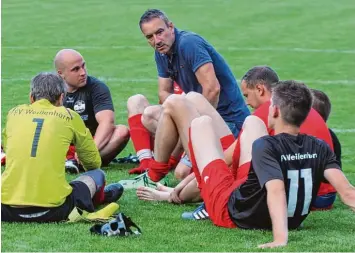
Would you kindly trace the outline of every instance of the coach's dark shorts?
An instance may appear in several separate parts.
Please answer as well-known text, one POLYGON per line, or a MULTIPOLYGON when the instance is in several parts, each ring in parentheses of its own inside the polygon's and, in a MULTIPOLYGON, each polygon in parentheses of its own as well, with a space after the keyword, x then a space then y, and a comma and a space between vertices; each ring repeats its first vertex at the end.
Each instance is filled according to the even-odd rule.
POLYGON ((89 212, 93 212, 94 208, 88 186, 84 183, 79 181, 74 181, 70 183, 70 184, 73 189, 72 193, 68 195, 65 201, 61 206, 57 207, 47 208, 49 207, 33 207, 17 208, 9 206, 10 205, 1 204, 1 221, 10 222, 58 222, 67 220, 69 215, 75 207, 89 212))

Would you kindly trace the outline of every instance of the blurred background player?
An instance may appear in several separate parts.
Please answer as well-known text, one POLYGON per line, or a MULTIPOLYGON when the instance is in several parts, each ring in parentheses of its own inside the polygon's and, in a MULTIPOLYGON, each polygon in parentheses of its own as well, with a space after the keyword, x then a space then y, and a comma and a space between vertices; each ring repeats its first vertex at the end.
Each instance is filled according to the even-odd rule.
POLYGON ((1 196, 1 220, 12 222, 56 222, 66 220, 74 207, 90 212, 94 212, 94 206, 108 202, 116 201, 123 194, 123 187, 117 183, 105 187, 105 173, 99 169, 101 162, 100 155, 89 130, 85 127, 84 123, 78 114, 62 106, 62 101, 66 91, 65 83, 61 77, 53 73, 40 73, 31 80, 30 105, 21 105, 9 110, 4 136, 4 142, 7 155, 7 162, 5 170, 2 175, 1 196), (68 184, 66 178, 64 166, 66 154, 70 143, 74 144, 84 168, 89 171, 80 175, 79 177, 68 184))
MULTIPOLYGON (((155 57, 158 73, 159 99, 163 103, 173 92, 174 88, 173 83, 180 87, 184 93, 194 91, 200 93, 215 107, 231 130, 235 137, 237 136, 246 116, 250 114, 248 109, 243 100, 232 72, 223 57, 215 50, 213 46, 198 34, 177 29, 174 25, 161 10, 153 9, 148 9, 141 17, 139 24, 141 31, 149 43, 155 50, 155 57)), ((145 171, 148 167, 149 163, 152 159, 151 149, 152 145, 149 133, 141 122, 149 118, 159 119, 160 110, 148 109, 149 104, 145 97, 141 95, 135 95, 128 100, 128 108, 129 124, 131 131, 131 137, 141 162, 139 172, 145 171)), ((154 177, 154 181, 160 179, 164 174, 157 175, 152 172, 148 172, 150 177, 154 177)))
MULTIPOLYGON (((326 123, 328 119, 331 111, 331 103, 329 97, 322 91, 314 89, 310 89, 313 95, 313 102, 312 106, 321 116, 326 123)), ((317 198, 313 205, 313 210, 320 210, 329 209, 335 201, 336 197, 336 192, 329 192, 317 197, 317 198)), ((329 128, 328 129, 331 136, 334 152, 341 168, 342 168, 341 157, 341 145, 339 140, 334 132, 329 128)))
MULTIPOLYGON (((322 91, 314 89, 310 89, 313 95, 313 102, 312 106, 321 116, 325 122, 327 122, 331 111, 331 103, 329 97, 322 91)), ((340 167, 342 167, 341 158, 341 144, 338 138, 332 129, 328 128, 332 139, 334 150, 334 152, 340 165, 340 167)))
MULTIPOLYGON (((55 55, 54 64, 58 74, 64 79, 67 85, 68 92, 64 99, 63 105, 77 112, 81 117, 94 138, 95 143, 100 153, 103 166, 108 165, 124 148, 129 140, 129 131, 127 127, 123 125, 115 125, 114 107, 109 89, 103 82, 91 76, 87 75, 86 63, 80 53, 72 49, 62 49, 55 55)), ((71 171, 78 173, 79 167, 73 144, 68 151, 67 158, 66 168, 71 171)))

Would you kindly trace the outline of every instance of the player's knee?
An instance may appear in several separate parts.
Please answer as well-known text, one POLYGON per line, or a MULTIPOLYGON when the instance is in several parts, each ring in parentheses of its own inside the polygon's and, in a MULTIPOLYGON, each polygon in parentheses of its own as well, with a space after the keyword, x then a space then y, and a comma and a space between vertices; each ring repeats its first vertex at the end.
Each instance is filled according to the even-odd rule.
POLYGON ((190 173, 191 169, 189 171, 187 170, 179 170, 175 169, 174 175, 176 179, 181 180, 182 180, 187 177, 190 173))
POLYGON ((197 101, 201 101, 201 99, 204 99, 205 100, 204 96, 202 94, 195 92, 191 92, 187 93, 185 97, 190 101, 195 104, 199 102, 197 101))
POLYGON ((117 125, 116 128, 116 133, 119 138, 125 140, 129 140, 130 136, 130 132, 127 126, 123 125, 117 125))
POLYGON ((105 174, 103 170, 99 169, 93 169, 95 170, 90 170, 82 174, 82 176, 88 176, 92 178, 95 183, 97 187, 98 188, 104 185, 105 183, 105 174))
POLYGON ((142 115, 142 123, 145 124, 145 123, 149 124, 152 120, 157 121, 158 121, 162 110, 161 106, 149 106, 145 108, 142 115))
POLYGON ((163 109, 164 113, 170 113, 174 110, 178 110, 184 105, 185 101, 186 101, 184 96, 173 94, 166 99, 162 106, 163 106, 163 109))
POLYGON ((136 94, 128 98, 127 103, 127 107, 128 113, 135 113, 133 114, 143 113, 144 109, 148 106, 149 106, 149 103, 145 96, 144 96, 140 94, 136 94))
POLYGON ((248 130, 252 130, 253 132, 257 131, 261 133, 259 134, 263 134, 267 133, 267 129, 265 123, 258 117, 253 115, 249 115, 251 116, 246 117, 245 121, 244 121, 242 129, 244 130, 242 131, 248 130))
POLYGON ((204 116, 201 116, 192 120, 191 124, 191 128, 193 129, 195 128, 199 128, 203 127, 207 125, 212 125, 212 118, 206 115, 202 115, 204 116))

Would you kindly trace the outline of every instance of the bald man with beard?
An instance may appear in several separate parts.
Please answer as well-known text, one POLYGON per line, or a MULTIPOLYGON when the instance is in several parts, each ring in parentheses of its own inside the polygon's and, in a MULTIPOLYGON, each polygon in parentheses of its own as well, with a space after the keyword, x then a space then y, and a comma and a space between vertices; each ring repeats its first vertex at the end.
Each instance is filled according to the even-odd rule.
MULTIPOLYGON (((114 108, 111 95, 109 89, 106 84, 94 77, 87 75, 86 63, 82 55, 78 52, 72 49, 62 49, 55 55, 54 63, 57 73, 64 79, 67 85, 67 93, 63 102, 64 106, 77 112, 81 117, 94 138, 95 143, 100 153, 103 166, 107 165, 124 149, 128 142, 130 137, 128 128, 123 125, 115 125, 115 121, 114 108)), ((72 172, 79 173, 80 168, 74 146, 70 146, 67 156, 67 160, 66 165, 67 171, 72 172)))

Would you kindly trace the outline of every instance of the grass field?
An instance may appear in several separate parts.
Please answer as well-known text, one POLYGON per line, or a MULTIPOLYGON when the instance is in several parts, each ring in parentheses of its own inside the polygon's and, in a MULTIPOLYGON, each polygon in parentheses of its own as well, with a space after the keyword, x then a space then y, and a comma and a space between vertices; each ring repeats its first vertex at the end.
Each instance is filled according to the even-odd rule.
MULTIPOLYGON (((309 86, 323 90, 329 95, 334 107, 328 124, 336 130, 343 147, 343 168, 350 181, 355 185, 355 118, 353 114, 355 78, 355 49, 354 45, 355 5, 353 0, 316 0, 312 1, 304 0, 291 1, 273 0, 266 1, 256 0, 215 0, 177 1, 109 0, 63 1, 43 0, 2 0, 2 47, 1 124, 3 128, 7 111, 15 105, 28 102, 29 81, 38 72, 52 70, 52 59, 60 48, 74 48, 79 50, 86 59, 89 73, 106 81, 113 95, 117 122, 127 124, 125 103, 128 97, 141 92, 154 104, 157 100, 157 77, 152 50, 145 41, 138 28, 139 17, 146 9, 154 7, 164 9, 177 27, 199 33, 212 43, 227 60, 238 80, 251 66, 266 64, 272 66, 279 74, 281 79, 291 79, 304 80, 309 86)), ((231 230, 214 227, 209 221, 201 222, 184 221, 179 217, 184 210, 194 210, 195 205, 176 206, 160 203, 147 203, 137 200, 134 192, 127 191, 119 202, 121 209, 142 227, 143 235, 138 238, 104 238, 91 236, 88 230, 91 224, 53 224, 47 225, 13 224, 1 224, 1 251, 218 251, 258 251, 257 245, 272 240, 271 232, 231 230)), ((355 215, 337 200, 334 211, 311 213, 301 230, 290 232, 289 245, 279 251, 355 251, 355 215)), ((115 166, 106 169, 109 183, 128 177, 127 170, 129 166, 115 166)), ((121 155, 133 152, 131 145, 121 155)))

